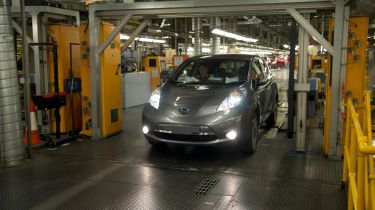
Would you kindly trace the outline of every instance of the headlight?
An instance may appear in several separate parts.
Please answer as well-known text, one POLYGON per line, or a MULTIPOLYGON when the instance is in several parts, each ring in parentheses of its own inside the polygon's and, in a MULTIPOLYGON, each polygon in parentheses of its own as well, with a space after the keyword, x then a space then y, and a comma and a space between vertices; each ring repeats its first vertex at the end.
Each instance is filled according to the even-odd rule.
POLYGON ((155 108, 156 109, 160 108, 159 107, 160 99, 160 94, 161 92, 159 88, 157 88, 151 95, 150 99, 149 100, 149 104, 155 108))
POLYGON ((224 100, 220 105, 217 110, 218 112, 233 108, 239 105, 242 101, 246 95, 246 92, 241 92, 243 93, 236 91, 232 91, 229 96, 226 98, 224 100))

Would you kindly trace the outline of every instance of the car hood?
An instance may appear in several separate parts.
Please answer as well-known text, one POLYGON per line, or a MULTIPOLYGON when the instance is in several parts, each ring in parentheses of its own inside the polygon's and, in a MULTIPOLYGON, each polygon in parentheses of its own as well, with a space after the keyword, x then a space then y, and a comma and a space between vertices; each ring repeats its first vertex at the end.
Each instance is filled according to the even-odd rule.
POLYGON ((238 89, 238 86, 217 86, 195 85, 188 85, 168 84, 162 88, 161 106, 165 106, 171 109, 171 113, 173 117, 199 117, 215 113, 217 109, 224 99, 229 96, 232 91, 238 89))

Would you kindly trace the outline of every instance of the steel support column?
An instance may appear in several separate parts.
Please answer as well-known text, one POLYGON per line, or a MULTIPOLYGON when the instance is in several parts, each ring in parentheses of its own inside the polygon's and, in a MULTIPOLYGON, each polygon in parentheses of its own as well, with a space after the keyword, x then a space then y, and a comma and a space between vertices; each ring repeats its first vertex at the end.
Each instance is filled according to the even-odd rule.
POLYGON ((113 40, 124 27, 129 20, 133 16, 129 14, 130 15, 126 15, 120 22, 106 39, 103 43, 103 44, 100 45, 98 50, 98 54, 101 55, 102 53, 106 48, 113 40))
POLYGON ((202 48, 201 31, 201 19, 199 18, 195 18, 195 36, 194 51, 194 55, 201 55, 202 53, 202 48))
POLYGON ((100 119, 101 121, 100 110, 100 88, 101 84, 100 79, 100 68, 101 68, 100 64, 99 55, 97 51, 99 45, 100 31, 100 19, 95 16, 95 12, 91 11, 89 13, 89 22, 90 44, 90 90, 91 94, 92 124, 92 139, 97 139, 101 137, 101 126, 100 119))
POLYGON ((340 142, 338 134, 338 124, 340 104, 340 83, 341 67, 343 55, 342 56, 343 50, 344 38, 343 34, 347 34, 347 27, 345 32, 344 29, 344 22, 346 21, 344 18, 345 13, 344 12, 345 0, 336 0, 335 3, 334 37, 334 52, 332 60, 331 79, 331 97, 329 100, 331 101, 330 114, 330 120, 329 143, 329 147, 328 156, 331 158, 339 158, 337 151, 338 142, 340 142))
MULTIPOLYGON (((34 46, 34 51, 33 55, 34 59, 34 64, 35 80, 36 95, 42 94, 42 83, 43 83, 41 79, 40 63, 39 46, 34 46)), ((32 25, 33 43, 38 43, 39 41, 39 13, 31 13, 32 17, 32 25)))
MULTIPOLYGON (((343 142, 342 143, 343 135, 343 131, 344 121, 342 117, 342 112, 344 112, 345 94, 341 91, 344 91, 346 76, 346 65, 341 65, 340 78, 340 90, 341 94, 339 94, 340 96, 340 112, 338 122, 338 143, 336 149, 337 158, 342 156, 342 152, 343 142)), ((350 12, 350 8, 347 6, 345 6, 344 11, 343 33, 342 54, 341 63, 343 64, 347 63, 347 50, 344 50, 348 48, 347 47, 348 36, 349 22, 348 23, 350 12)))
MULTIPOLYGON (((211 48, 212 46, 211 53, 214 54, 219 54, 220 52, 220 36, 214 35, 212 37, 212 41, 211 48)), ((217 27, 220 27, 220 18, 218 17, 214 17, 212 18, 213 22, 213 26, 212 30, 213 29, 217 27)))
MULTIPOLYGON (((295 77, 294 79, 295 63, 295 49, 297 38, 297 33, 296 22, 294 19, 291 24, 290 35, 290 57, 288 87, 288 125, 287 134, 288 138, 292 138, 294 134, 294 120, 295 108, 294 91, 295 77)), ((266 34, 269 34, 268 30, 266 34)))
MULTIPOLYGON (((308 55, 309 35, 306 29, 301 25, 299 27, 299 62, 298 77, 297 75, 298 80, 298 84, 296 84, 298 88, 295 87, 296 91, 298 91, 297 95, 296 114, 297 119, 296 120, 297 125, 296 134, 296 151, 301 152, 305 152, 306 128, 306 122, 307 100, 307 91, 309 86, 307 82, 308 66, 308 55)), ((309 18, 309 14, 305 14, 305 18, 306 16, 308 21, 309 18)))

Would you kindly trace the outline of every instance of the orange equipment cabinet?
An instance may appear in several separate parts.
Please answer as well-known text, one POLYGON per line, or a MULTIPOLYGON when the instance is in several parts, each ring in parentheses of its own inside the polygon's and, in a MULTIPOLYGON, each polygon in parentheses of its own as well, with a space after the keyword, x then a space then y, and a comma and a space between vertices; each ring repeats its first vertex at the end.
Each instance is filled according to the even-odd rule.
MULTIPOLYGON (((106 137, 121 132, 122 128, 122 105, 121 82, 121 70, 120 66, 121 60, 121 50, 120 39, 119 34, 104 51, 100 57, 101 69, 100 67, 101 84, 97 84, 100 86, 101 100, 100 110, 101 132, 102 136, 106 137)), ((90 71, 90 59, 89 30, 87 30, 87 23, 82 23, 80 27, 81 53, 82 65, 81 69, 82 81, 82 109, 83 117, 82 124, 83 128, 82 133, 88 136, 92 136, 91 112, 90 71)), ((104 42, 105 38, 113 31, 114 27, 112 24, 106 23, 101 23, 100 28, 100 42, 104 42)))
MULTIPOLYGON (((71 25, 63 24, 52 24, 47 27, 49 36, 53 41, 57 43, 58 57, 58 76, 59 80, 58 82, 60 91, 64 90, 64 81, 70 78, 70 43, 79 44, 79 28, 71 25)), ((60 127, 62 133, 73 131, 81 130, 82 125, 81 106, 81 96, 77 93, 66 92, 66 105, 60 109, 61 122, 60 127), (71 102, 73 102, 73 107, 71 106, 71 102)), ((80 59, 80 47, 72 44, 72 70, 74 78, 81 78, 80 59)), ((48 51, 48 63, 49 69, 48 73, 49 81, 49 90, 53 91, 54 80, 53 59, 52 51, 48 51)), ((56 130, 56 125, 55 118, 51 116, 51 129, 54 133, 56 130)))
POLYGON ((144 59, 144 65, 145 71, 150 73, 151 77, 151 91, 153 91, 161 84, 160 73, 162 71, 166 71, 167 69, 167 64, 166 59, 165 57, 157 56, 145 56, 144 59))

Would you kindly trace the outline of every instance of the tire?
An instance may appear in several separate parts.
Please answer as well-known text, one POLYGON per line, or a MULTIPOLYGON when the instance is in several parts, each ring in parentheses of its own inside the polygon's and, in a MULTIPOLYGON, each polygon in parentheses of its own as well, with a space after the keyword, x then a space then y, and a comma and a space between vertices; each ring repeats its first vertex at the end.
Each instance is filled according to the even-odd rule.
POLYGON ((277 103, 278 103, 277 99, 275 99, 275 104, 273 108, 273 111, 269 116, 265 122, 267 127, 268 129, 269 127, 269 129, 274 127, 276 125, 277 119, 277 105, 278 107, 277 103))
POLYGON ((242 146, 242 152, 246 154, 252 154, 256 151, 257 147, 258 139, 258 124, 256 119, 255 118, 251 120, 250 125, 250 129, 247 130, 249 131, 245 135, 243 140, 244 144, 240 145, 242 146))

